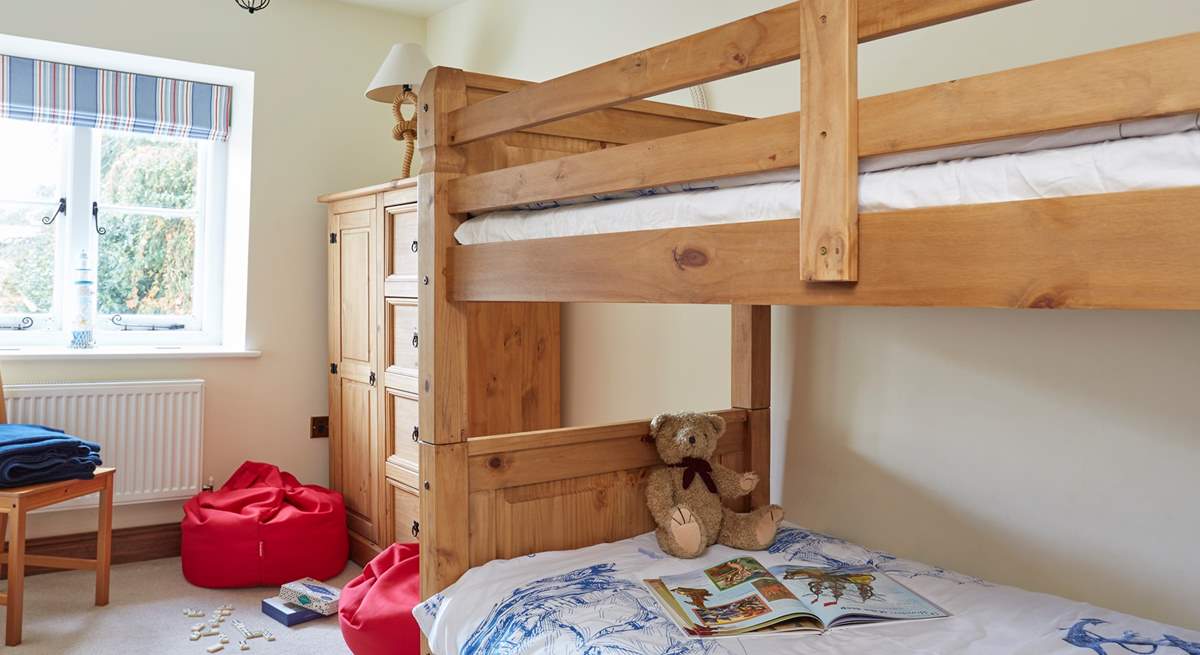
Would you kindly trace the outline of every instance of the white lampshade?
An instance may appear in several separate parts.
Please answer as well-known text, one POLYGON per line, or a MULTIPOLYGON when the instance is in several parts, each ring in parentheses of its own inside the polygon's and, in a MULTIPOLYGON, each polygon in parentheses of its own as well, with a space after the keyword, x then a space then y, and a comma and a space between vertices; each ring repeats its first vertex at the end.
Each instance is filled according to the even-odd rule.
POLYGON ((417 89, 432 65, 428 57, 421 46, 415 43, 407 43, 394 45, 366 91, 366 97, 374 101, 392 103, 401 92, 405 85, 417 89))

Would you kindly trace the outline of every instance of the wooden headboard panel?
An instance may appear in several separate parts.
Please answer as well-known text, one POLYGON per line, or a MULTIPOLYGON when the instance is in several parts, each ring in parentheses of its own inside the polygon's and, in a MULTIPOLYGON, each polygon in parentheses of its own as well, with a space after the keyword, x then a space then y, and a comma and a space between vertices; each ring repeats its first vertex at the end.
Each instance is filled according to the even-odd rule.
MULTIPOLYGON (((468 440, 470 566, 476 566, 495 559, 508 559, 540 551, 570 549, 623 539, 653 530, 655 525, 645 505, 644 483, 650 469, 661 462, 653 445, 648 439, 649 420, 581 428, 568 428, 468 440)), ((735 470, 746 470, 749 459, 748 414, 746 410, 720 411, 728 426, 719 443, 716 461, 735 470)), ((733 506, 741 510, 746 504, 744 499, 733 506)))

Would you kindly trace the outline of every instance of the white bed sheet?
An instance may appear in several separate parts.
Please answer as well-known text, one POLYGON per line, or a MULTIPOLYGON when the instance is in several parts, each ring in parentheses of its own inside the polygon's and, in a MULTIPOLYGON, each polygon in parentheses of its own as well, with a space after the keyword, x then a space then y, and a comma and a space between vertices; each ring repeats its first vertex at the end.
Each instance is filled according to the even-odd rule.
MULTIPOLYGON (((860 208, 863 212, 984 203, 1200 185, 1200 129, 1123 139, 1067 147, 948 161, 866 173, 859 180, 860 208)), ((493 212, 467 220, 456 231, 457 240, 464 245, 483 243, 753 221, 796 218, 800 213, 800 188, 798 171, 781 171, 732 181, 698 183, 705 187, 721 184, 720 188, 693 190, 697 185, 657 191, 643 197, 604 200, 542 209, 493 212)))
POLYGON ((886 624, 835 630, 823 634, 754 636, 703 640, 688 637, 665 617, 640 580, 710 566, 745 552, 715 545, 699 560, 678 560, 662 554, 652 533, 615 543, 494 562, 469 570, 458 582, 413 610, 437 655, 755 655, 759 654, 800 655, 1115 655, 1130 652, 1182 655, 1200 655, 1200 632, 1172 627, 1056 597, 987 583, 978 579, 910 561, 788 525, 770 551, 752 554, 765 564, 870 565, 879 568, 953 614, 952 618, 886 624))

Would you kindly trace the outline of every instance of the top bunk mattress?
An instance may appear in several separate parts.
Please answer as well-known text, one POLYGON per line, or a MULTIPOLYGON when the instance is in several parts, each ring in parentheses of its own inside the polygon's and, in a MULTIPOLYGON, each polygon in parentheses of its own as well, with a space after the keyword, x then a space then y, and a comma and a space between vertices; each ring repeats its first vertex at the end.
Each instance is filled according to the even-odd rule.
MULTIPOLYGON (((1187 115, 1079 130, 1049 136, 1031 137, 862 160, 859 183, 860 211, 871 212, 951 205, 962 205, 1200 185, 1200 115, 1187 115)), ((798 218, 801 208, 799 170, 781 171, 553 203, 480 215, 464 222, 454 234, 462 245, 742 222, 798 218)))
POLYGON ((1114 655, 1128 652, 1185 655, 1200 653, 1200 632, 1172 627, 1061 598, 999 585, 904 559, 788 525, 768 552, 750 553, 766 566, 801 563, 828 567, 875 566, 952 614, 949 618, 834 629, 823 634, 789 634, 699 639, 689 638, 666 617, 640 580, 691 571, 722 562, 747 552, 716 545, 697 560, 678 560, 662 554, 652 533, 614 543, 493 562, 470 570, 456 583, 412 611, 437 655, 608 655, 627 654, 650 655, 874 655, 1114 655))

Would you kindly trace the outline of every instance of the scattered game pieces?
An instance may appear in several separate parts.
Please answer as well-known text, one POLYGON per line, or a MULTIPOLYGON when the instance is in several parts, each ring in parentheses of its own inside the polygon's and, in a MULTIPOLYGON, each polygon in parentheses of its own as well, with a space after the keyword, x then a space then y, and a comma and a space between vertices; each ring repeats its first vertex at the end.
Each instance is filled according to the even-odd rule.
MULTIPOLYGON (((206 647, 207 653, 217 653, 222 651, 226 645, 231 643, 230 637, 221 631, 226 618, 231 618, 235 608, 227 603, 213 609, 208 615, 209 619, 192 625, 189 632, 189 641, 198 641, 206 637, 216 637, 218 642, 206 647)), ((265 637, 267 641, 274 641, 275 637, 270 632, 263 630, 253 630, 247 627, 241 620, 234 618, 230 622, 242 635, 243 639, 236 641, 239 651, 247 651, 251 649, 248 640, 265 637)), ((187 608, 183 610, 184 616, 191 618, 199 618, 207 616, 204 611, 193 608, 187 608)))
POLYGON ((261 630, 252 630, 247 627, 244 622, 238 619, 234 619, 231 624, 247 639, 259 638, 264 636, 265 632, 261 630))
POLYGON ((269 631, 263 631, 263 635, 268 642, 272 642, 275 640, 275 636, 269 631))

